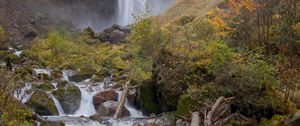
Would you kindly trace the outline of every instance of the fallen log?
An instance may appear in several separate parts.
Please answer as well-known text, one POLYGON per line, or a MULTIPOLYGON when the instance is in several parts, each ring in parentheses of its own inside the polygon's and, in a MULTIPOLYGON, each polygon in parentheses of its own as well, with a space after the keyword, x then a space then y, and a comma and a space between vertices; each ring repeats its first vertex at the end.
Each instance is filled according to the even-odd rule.
POLYGON ((215 103, 212 107, 208 114, 204 116, 204 126, 219 126, 223 125, 224 120, 226 120, 226 118, 230 116, 230 105, 233 99, 234 99, 233 97, 229 98, 220 97, 215 103))
POLYGON ((199 113, 198 112, 194 112, 193 111, 192 116, 191 126, 199 126, 200 124, 200 120, 199 113))
POLYGON ((122 95, 117 108, 115 112, 114 118, 120 118, 122 115, 123 110, 127 97, 129 88, 128 87, 129 83, 130 85, 130 81, 127 81, 125 85, 123 90, 122 95))

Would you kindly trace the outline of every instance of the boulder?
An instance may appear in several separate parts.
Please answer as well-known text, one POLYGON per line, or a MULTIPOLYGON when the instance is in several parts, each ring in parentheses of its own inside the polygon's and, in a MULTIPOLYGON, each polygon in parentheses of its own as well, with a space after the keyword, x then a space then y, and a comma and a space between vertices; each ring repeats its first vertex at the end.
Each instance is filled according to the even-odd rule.
POLYGON ((141 85, 140 89, 139 87, 139 91, 137 97, 137 101, 140 108, 143 113, 144 114, 148 115, 152 113, 158 114, 162 112, 161 108, 160 108, 157 96, 156 97, 157 90, 156 86, 149 80, 147 81, 145 81, 143 85, 141 85))
POLYGON ((59 80, 57 83, 57 88, 59 88, 60 89, 65 87, 69 82, 65 80, 59 80))
POLYGON ((57 90, 53 92, 53 94, 59 101, 66 114, 72 114, 79 108, 81 99, 81 94, 80 89, 76 86, 72 84, 68 84, 64 87, 66 88, 60 88, 57 90))
POLYGON ((125 38, 126 37, 124 32, 119 30, 114 30, 109 36, 109 41, 112 43, 118 43, 122 42, 125 38))
POLYGON ((40 115, 59 115, 56 107, 53 101, 45 92, 38 90, 37 91, 36 90, 32 96, 31 96, 30 100, 26 103, 29 107, 33 109, 33 111, 34 111, 40 115))
POLYGON ((32 83, 35 88, 41 90, 46 91, 50 91, 54 89, 54 88, 50 82, 35 82, 37 83, 32 83))
POLYGON ((103 120, 102 116, 100 115, 102 114, 97 113, 89 117, 90 119, 95 120, 99 122, 102 122, 103 120))
POLYGON ((134 105, 136 103, 136 99, 137 93, 136 89, 132 89, 131 91, 130 89, 127 97, 129 104, 134 105))
MULTIPOLYGON (((105 116, 109 117, 110 116, 114 116, 114 115, 119 103, 117 101, 113 101, 109 100, 110 101, 107 101, 103 103, 99 106, 97 110, 100 115, 101 116, 105 116)), ((130 116, 130 115, 129 111, 125 108, 123 108, 123 110, 122 117, 126 116, 130 116)))
POLYGON ((95 108, 95 109, 99 109, 97 108, 103 103, 109 100, 117 101, 118 97, 118 93, 114 90, 110 90, 106 91, 100 92, 95 95, 94 94, 93 100, 93 104, 95 108))
POLYGON ((51 74, 52 77, 57 79, 61 79, 63 76, 63 75, 62 71, 58 70, 53 70, 51 74))
POLYGON ((73 71, 68 73, 69 79, 71 81, 80 82, 89 78, 93 76, 92 75, 94 74, 94 71, 88 71, 90 72, 84 71, 80 71, 82 72, 77 71, 73 71))
POLYGON ((95 34, 95 39, 97 39, 103 42, 109 41, 109 34, 108 34, 104 32, 100 32, 95 34))

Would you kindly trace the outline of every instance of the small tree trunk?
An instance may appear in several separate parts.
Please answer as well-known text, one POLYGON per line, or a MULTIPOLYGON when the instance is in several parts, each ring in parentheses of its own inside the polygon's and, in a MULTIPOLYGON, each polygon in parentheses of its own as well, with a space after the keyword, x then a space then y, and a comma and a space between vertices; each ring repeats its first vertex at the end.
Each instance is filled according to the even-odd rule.
POLYGON ((192 116, 191 126, 199 126, 200 122, 199 112, 198 114, 198 112, 194 112, 193 111, 192 116))
POLYGON ((122 95, 117 108, 115 114, 114 118, 120 118, 122 116, 123 110, 126 100, 128 92, 128 88, 129 90, 128 86, 130 83, 130 81, 127 81, 123 90, 122 95))

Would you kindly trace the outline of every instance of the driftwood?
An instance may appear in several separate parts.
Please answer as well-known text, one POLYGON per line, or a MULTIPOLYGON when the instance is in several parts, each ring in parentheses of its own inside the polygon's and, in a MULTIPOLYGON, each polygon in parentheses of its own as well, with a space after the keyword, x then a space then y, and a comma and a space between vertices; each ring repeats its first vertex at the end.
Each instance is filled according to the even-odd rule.
POLYGON ((192 117, 191 126, 221 126, 225 124, 234 116, 237 116, 235 115, 231 115, 230 107, 231 103, 234 98, 233 97, 229 98, 219 97, 217 100, 213 105, 213 106, 205 108, 206 109, 201 110, 201 115, 197 112, 192 113, 192 117))
POLYGON ((130 81, 127 81, 124 87, 121 98, 118 105, 117 109, 116 109, 114 118, 120 118, 122 115, 123 110, 126 100, 128 93, 129 87, 128 86, 130 83, 130 81))
POLYGON ((200 124, 200 120, 199 113, 198 112, 194 112, 193 111, 192 116, 191 126, 199 126, 200 124))

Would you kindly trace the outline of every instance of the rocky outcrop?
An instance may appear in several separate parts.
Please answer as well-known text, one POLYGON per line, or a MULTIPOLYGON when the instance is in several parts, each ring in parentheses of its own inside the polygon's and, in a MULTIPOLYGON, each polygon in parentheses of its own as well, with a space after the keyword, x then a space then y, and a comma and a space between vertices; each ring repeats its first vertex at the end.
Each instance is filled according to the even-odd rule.
POLYGON ((64 87, 66 88, 60 88, 57 90, 53 92, 53 94, 59 101, 66 114, 72 114, 78 109, 80 105, 81 95, 80 89, 76 86, 72 84, 68 84, 64 87))
POLYGON ((93 44, 94 42, 94 44, 107 42, 108 43, 118 44, 124 42, 126 37, 130 32, 131 31, 130 28, 126 27, 123 27, 119 25, 113 25, 113 26, 104 30, 103 31, 103 32, 94 33, 93 35, 89 35, 91 38, 88 40, 86 41, 91 44, 93 44))
POLYGON ((138 101, 143 112, 146 112, 146 114, 164 112, 173 111, 177 109, 178 101, 180 97, 183 93, 188 87, 188 81, 186 75, 188 75, 191 70, 184 62, 184 60, 168 51, 169 50, 162 50, 159 54, 154 63, 153 66, 152 76, 150 80, 143 82, 143 84, 140 88, 138 96, 138 101))
POLYGON ((104 91, 96 94, 93 98, 93 102, 95 109, 99 109, 97 108, 103 103, 110 100, 115 101, 117 101, 118 95, 118 93, 114 90, 107 90, 109 91, 104 91))
POLYGON ((31 108, 34 110, 32 111, 34 111, 40 115, 58 115, 58 112, 54 103, 50 97, 45 92, 38 90, 37 91, 36 90, 30 99, 26 104, 31 108))
MULTIPOLYGON (((114 115, 119 103, 117 101, 113 101, 109 100, 110 101, 107 101, 103 103, 98 107, 97 111, 101 116, 105 116, 109 117, 114 116, 114 115)), ((130 114, 128 110, 127 110, 124 106, 123 111, 121 115, 122 117, 126 116, 130 116, 130 114)))

